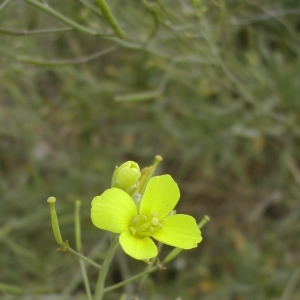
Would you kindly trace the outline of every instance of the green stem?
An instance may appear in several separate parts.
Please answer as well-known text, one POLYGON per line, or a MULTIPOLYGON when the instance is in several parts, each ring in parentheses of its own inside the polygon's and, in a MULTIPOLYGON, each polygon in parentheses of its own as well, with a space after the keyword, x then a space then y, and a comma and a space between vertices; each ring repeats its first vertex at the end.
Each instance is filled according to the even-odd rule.
POLYGON ((42 10, 48 13, 59 20, 77 30, 90 35, 100 35, 100 33, 91 29, 81 25, 74 21, 66 17, 47 5, 45 5, 35 0, 23 0, 42 10))
POLYGON ((159 268, 156 266, 155 266, 151 268, 146 270, 145 271, 138 274, 128 279, 116 284, 111 286, 104 289, 103 293, 105 293, 110 292, 127 284, 128 283, 129 283, 136 280, 137 279, 146 275, 153 272, 159 268))
POLYGON ((154 91, 152 91, 140 93, 135 94, 121 95, 116 96, 114 99, 117 102, 132 102, 145 101, 153 99, 159 97, 161 94, 161 92, 156 90, 154 91))
POLYGON ((91 292, 89 283, 86 271, 84 262, 81 260, 79 260, 80 267, 81 271, 84 284, 86 292, 87 298, 89 300, 93 300, 91 292))
MULTIPOLYGON (((70 295, 74 294, 75 291, 78 290, 78 286, 81 284, 82 280, 81 272, 79 268, 76 272, 72 278, 68 283, 63 289, 61 293, 61 294, 66 295, 70 295)), ((100 258, 99 253, 102 253, 106 243, 109 237, 108 235, 103 235, 103 236, 92 248, 87 254, 87 258, 88 256, 92 261, 95 257, 100 258)), ((90 263, 89 265, 86 266, 87 269, 91 267, 90 263)), ((98 266, 100 267, 99 270, 102 266, 98 266)))
POLYGON ((22 294, 26 294, 27 290, 26 292, 25 289, 23 289, 18 286, 4 283, 0 282, 0 291, 6 293, 18 295, 22 294))
POLYGON ((81 203, 78 199, 75 203, 75 217, 74 215, 75 223, 75 234, 76 250, 79 252, 81 252, 82 248, 81 237, 81 233, 80 216, 80 207, 81 203))
MULTIPOLYGON (((146 266, 144 273, 145 271, 146 273, 141 279, 137 286, 137 291, 140 291, 143 285, 148 277, 149 273, 146 272, 151 269, 152 269, 155 262, 157 263, 160 261, 156 258, 153 258, 150 260, 150 264, 146 266)), ((163 245, 162 243, 158 243, 157 248, 158 246, 158 257, 162 249, 163 245)))
POLYGON ((210 217, 206 215, 207 216, 204 216, 202 220, 198 223, 198 228, 200 229, 205 226, 207 222, 208 223, 210 221, 210 217))
POLYGON ((94 296, 94 300, 101 300, 103 299, 104 291, 104 286, 110 264, 119 245, 118 236, 114 236, 113 240, 112 241, 107 254, 103 263, 102 268, 99 273, 94 296))
POLYGON ((161 81, 158 88, 152 91, 145 92, 133 94, 123 95, 118 95, 113 99, 117 102, 131 102, 146 101, 151 100, 157 98, 162 95, 165 89, 167 82, 169 81, 171 69, 172 69, 173 63, 171 63, 167 69, 162 77, 161 81))
POLYGON ((300 274, 300 267, 299 267, 294 270, 287 283, 279 300, 287 300, 292 299, 292 295, 293 293, 296 289, 297 285, 297 281, 299 280, 300 274))
POLYGON ((89 264, 96 268, 100 270, 102 267, 102 266, 96 263, 85 256, 81 254, 73 249, 69 247, 67 250, 75 256, 89 264))
POLYGON ((4 1, 0 6, 0 13, 1 11, 1 10, 5 8, 6 6, 11 0, 8 0, 4 1))
POLYGON ((21 57, 17 57, 18 60, 23 62, 41 66, 48 66, 52 67, 68 65, 77 64, 83 64, 90 61, 98 58, 104 55, 112 52, 118 49, 118 46, 114 46, 107 49, 98 52, 89 56, 84 57, 76 59, 66 60, 55 60, 51 61, 43 60, 28 58, 21 57))
POLYGON ((127 49, 145 51, 151 54, 156 55, 163 58, 170 59, 171 59, 171 56, 162 52, 154 50, 154 49, 145 48, 144 45, 137 44, 127 41, 126 41, 115 36, 112 36, 104 35, 99 32, 83 26, 68 18, 58 12, 47 5, 45 5, 41 3, 36 0, 23 0, 42 10, 48 13, 57 19, 66 24, 70 26, 74 29, 81 32, 91 35, 95 36, 99 36, 105 39, 110 40, 123 47, 127 49))
POLYGON ((104 35, 99 32, 83 26, 66 17, 55 10, 51 8, 47 5, 45 5, 35 0, 23 0, 42 10, 48 13, 57 19, 66 24, 70 26, 74 29, 90 35, 99 36, 103 38, 104 39, 112 41, 121 46, 124 48, 134 50, 139 50, 144 51, 157 56, 168 59, 171 59, 170 55, 164 53, 153 49, 143 47, 145 46, 143 45, 137 44, 127 41, 126 41, 115 36, 112 36, 104 35))
MULTIPOLYGON (((81 235, 80 216, 80 207, 81 203, 78 199, 75 203, 75 236, 76 248, 78 252, 81 252, 82 246, 81 239, 81 235)), ((84 261, 80 259, 79 262, 83 280, 88 300, 92 300, 92 296, 88 279, 85 266, 84 261)))
POLYGON ((105 0, 96 0, 97 3, 104 17, 114 31, 120 38, 124 38, 125 36, 125 34, 121 27, 119 25, 111 10, 110 9, 105 0))
POLYGON ((94 13, 102 17, 102 16, 101 12, 100 12, 98 7, 92 4, 88 1, 84 0, 82 0, 80 1, 82 5, 83 5, 89 9, 94 13))
POLYGON ((65 28, 53 29, 33 30, 15 30, 7 28, 4 28, 0 27, 0 34, 18 36, 22 36, 33 35, 51 33, 64 32, 73 30, 73 28, 69 27, 65 28))
POLYGON ((121 46, 124 48, 132 50, 143 51, 159 57, 167 59, 171 59, 171 56, 162 52, 146 47, 142 44, 138 44, 118 38, 119 37, 107 36, 103 36, 103 40, 104 39, 112 41, 121 46))

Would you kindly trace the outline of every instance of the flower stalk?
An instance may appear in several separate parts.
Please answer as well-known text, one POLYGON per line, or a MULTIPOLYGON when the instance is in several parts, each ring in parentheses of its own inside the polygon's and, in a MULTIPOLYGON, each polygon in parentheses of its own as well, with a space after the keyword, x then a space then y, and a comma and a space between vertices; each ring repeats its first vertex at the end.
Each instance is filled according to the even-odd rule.
POLYGON ((81 260, 82 260, 89 264, 95 268, 99 270, 103 267, 102 266, 91 260, 85 256, 71 248, 70 246, 67 250, 72 254, 77 257, 81 260))
POLYGON ((110 292, 123 286, 140 278, 153 272, 157 270, 158 268, 157 266, 153 266, 150 268, 148 268, 144 271, 125 280, 113 285, 106 288, 105 287, 103 292, 106 293, 110 292))
MULTIPOLYGON (((81 203, 78 199, 75 203, 75 238, 76 248, 78 252, 81 252, 82 246, 81 239, 81 235, 80 216, 80 207, 81 203)), ((79 259, 79 263, 82 276, 88 300, 92 300, 92 296, 90 288, 89 280, 88 279, 84 261, 81 259, 79 259)))
POLYGON ((80 216, 80 209, 81 203, 78 199, 75 203, 75 234, 76 250, 79 252, 81 252, 82 248, 81 237, 81 233, 80 216))
POLYGON ((94 300, 103 300, 105 279, 106 279, 110 264, 112 260, 119 245, 118 237, 114 236, 112 240, 107 254, 103 263, 102 268, 99 273, 94 296, 94 300))

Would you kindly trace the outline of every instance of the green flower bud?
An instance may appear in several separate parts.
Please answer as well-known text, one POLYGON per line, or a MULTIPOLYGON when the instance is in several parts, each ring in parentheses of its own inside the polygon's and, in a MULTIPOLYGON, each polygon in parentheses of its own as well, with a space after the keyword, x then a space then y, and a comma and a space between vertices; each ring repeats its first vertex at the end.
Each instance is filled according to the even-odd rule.
POLYGON ((119 188, 125 191, 134 186, 138 181, 141 175, 140 169, 137 163, 136 163, 132 161, 128 161, 124 163, 119 167, 116 167, 112 178, 112 182, 111 186, 119 188))

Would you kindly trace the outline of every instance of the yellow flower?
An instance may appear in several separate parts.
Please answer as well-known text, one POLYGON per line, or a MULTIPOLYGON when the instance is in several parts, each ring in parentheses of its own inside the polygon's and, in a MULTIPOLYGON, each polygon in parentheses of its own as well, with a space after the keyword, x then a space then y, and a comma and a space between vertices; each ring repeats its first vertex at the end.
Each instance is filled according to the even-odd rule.
POLYGON ((98 228, 120 234, 119 239, 121 245, 126 254, 134 258, 140 260, 147 260, 157 256, 157 248, 152 238, 165 244, 182 249, 189 249, 197 247, 197 244, 202 240, 201 233, 194 218, 188 215, 180 214, 170 215, 180 198, 180 193, 177 185, 170 175, 163 175, 151 178, 147 186, 139 208, 128 194, 122 190, 117 188, 111 188, 107 190, 101 195, 94 198, 92 202, 91 217, 93 224, 98 228))

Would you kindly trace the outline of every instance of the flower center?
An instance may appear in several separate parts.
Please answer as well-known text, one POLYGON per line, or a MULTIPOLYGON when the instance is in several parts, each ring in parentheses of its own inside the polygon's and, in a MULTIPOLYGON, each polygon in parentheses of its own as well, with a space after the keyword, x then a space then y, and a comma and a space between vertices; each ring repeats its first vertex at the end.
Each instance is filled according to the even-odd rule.
POLYGON ((162 223, 166 220, 160 220, 156 217, 158 213, 152 213, 150 218, 144 215, 139 215, 132 220, 131 225, 129 228, 131 234, 139 238, 149 237, 150 236, 155 232, 161 229, 162 229, 162 223))

